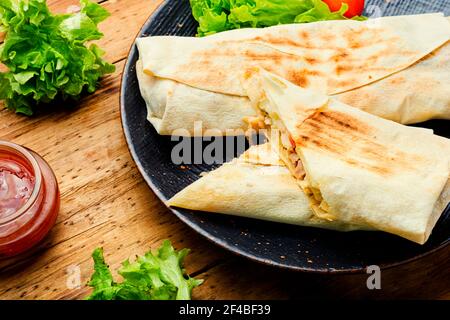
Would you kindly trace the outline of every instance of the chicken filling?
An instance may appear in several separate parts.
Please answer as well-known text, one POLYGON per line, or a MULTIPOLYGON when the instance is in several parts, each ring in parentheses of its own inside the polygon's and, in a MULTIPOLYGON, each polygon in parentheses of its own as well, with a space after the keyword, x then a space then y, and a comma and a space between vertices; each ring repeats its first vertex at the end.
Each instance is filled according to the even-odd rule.
POLYGON ((251 121, 247 121, 254 130, 259 130, 264 128, 268 130, 268 134, 272 141, 273 145, 277 145, 280 146, 279 155, 290 171, 297 180, 310 201, 311 206, 315 214, 320 218, 332 221, 335 218, 327 212, 330 210, 329 206, 323 198, 319 189, 312 187, 307 178, 307 174, 304 167, 300 156, 297 154, 295 141, 293 140, 282 122, 276 114, 267 115, 264 111, 263 114, 259 117, 252 118, 251 121), (279 129, 277 133, 274 133, 271 129, 272 124, 279 129), (274 141, 275 138, 279 141, 274 141))

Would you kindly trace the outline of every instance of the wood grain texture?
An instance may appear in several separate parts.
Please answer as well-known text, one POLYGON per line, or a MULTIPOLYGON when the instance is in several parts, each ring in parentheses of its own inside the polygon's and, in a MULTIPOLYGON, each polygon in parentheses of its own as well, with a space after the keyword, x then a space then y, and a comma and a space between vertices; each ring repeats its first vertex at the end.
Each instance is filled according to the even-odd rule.
MULTIPOLYGON (((193 251, 186 261, 187 271, 207 281, 193 293, 195 299, 293 299, 326 297, 330 298, 407 298, 450 299, 450 250, 441 251, 424 259, 399 267, 382 271, 382 290, 374 292, 366 288, 366 275, 325 276, 295 273, 260 265, 233 255, 213 245, 184 225, 164 207, 143 181, 130 157, 122 132, 119 109, 119 95, 120 77, 128 50, 141 26, 161 1, 157 0, 110 0, 99 2, 111 12, 113 16, 100 26, 106 35, 99 44, 107 51, 107 59, 117 65, 116 73, 103 79, 101 89, 93 95, 84 98, 76 109, 59 111, 31 118, 16 115, 4 109, 0 110, 0 139, 12 141, 31 148, 45 157, 55 171, 59 181, 62 195, 61 211, 55 226, 42 244, 24 256, 0 261, 0 299, 79 299, 88 294, 90 290, 84 285, 92 272, 91 253, 95 247, 103 246, 112 269, 116 270, 121 261, 159 245, 163 239, 170 238, 177 248, 188 247, 193 251), (69 289, 67 285, 67 272, 72 265, 80 268, 82 284, 80 288, 69 289)), ((64 13, 69 6, 77 5, 77 0, 48 0, 51 8, 64 13)))

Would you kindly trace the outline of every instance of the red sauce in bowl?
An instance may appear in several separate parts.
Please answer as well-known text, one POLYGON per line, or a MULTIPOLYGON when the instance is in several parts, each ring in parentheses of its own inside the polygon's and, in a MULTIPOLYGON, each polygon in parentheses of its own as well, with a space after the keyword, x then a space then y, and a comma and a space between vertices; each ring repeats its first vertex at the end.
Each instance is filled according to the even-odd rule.
POLYGON ((13 256, 24 252, 39 243, 47 234, 55 222, 59 211, 60 197, 58 185, 54 174, 50 167, 44 159, 34 152, 12 143, 0 141, 0 258, 13 256))
POLYGON ((34 189, 35 179, 32 168, 20 157, 11 152, 7 151, 0 153, 0 219, 4 218, 15 213, 24 206, 31 196, 34 189))

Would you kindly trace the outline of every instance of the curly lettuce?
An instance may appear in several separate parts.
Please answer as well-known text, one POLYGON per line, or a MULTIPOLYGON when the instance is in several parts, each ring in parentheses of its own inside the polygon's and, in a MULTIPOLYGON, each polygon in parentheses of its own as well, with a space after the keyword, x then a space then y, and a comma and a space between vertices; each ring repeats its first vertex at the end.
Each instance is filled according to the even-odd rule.
POLYGON ((109 16, 109 12, 101 6, 88 0, 80 0, 81 9, 78 13, 53 15, 50 11, 45 0, 0 0, 0 19, 1 31, 6 32, 5 40, 0 49, 0 61, 8 68, 7 72, 0 73, 0 99, 5 101, 7 107, 15 112, 27 115, 32 115, 36 107, 49 103, 59 98, 64 99, 78 99, 84 92, 93 93, 97 88, 99 79, 106 74, 114 72, 115 66, 101 59, 104 53, 95 43, 87 46, 86 42, 100 39, 103 35, 96 26, 109 16))
MULTIPOLYGON (((340 20, 347 19, 344 15, 348 9, 348 5, 344 3, 339 11, 331 12, 327 4, 320 0, 190 0, 193 15, 199 24, 198 31, 198 36, 204 36, 227 30, 243 28, 255 28, 266 27, 281 24, 312 22, 326 20, 340 20)), ((353 18, 361 21, 364 17, 353 18)))
POLYGON ((109 268, 104 259, 102 248, 98 248, 94 251, 92 256, 94 261, 94 272, 88 285, 92 287, 93 291, 91 295, 86 298, 89 300, 190 300, 192 289, 200 285, 204 281, 186 276, 183 266, 183 260, 190 250, 186 249, 176 251, 168 240, 165 240, 156 253, 149 252, 142 256, 137 257, 135 262, 125 261, 122 265, 118 272, 122 276, 123 281, 119 283, 115 282, 109 268))

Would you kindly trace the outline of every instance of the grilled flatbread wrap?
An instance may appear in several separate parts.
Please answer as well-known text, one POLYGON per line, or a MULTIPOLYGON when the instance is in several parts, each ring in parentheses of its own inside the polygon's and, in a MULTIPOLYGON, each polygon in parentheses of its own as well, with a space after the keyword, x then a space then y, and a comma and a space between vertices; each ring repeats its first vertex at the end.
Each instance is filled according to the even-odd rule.
POLYGON ((237 135, 242 134, 246 125, 244 119, 256 115, 248 98, 236 96, 220 94, 190 87, 181 83, 144 74, 141 61, 137 61, 136 70, 141 93, 147 106, 147 118, 159 134, 164 135, 193 136, 200 136, 207 135, 214 136, 237 135))
POLYGON ((341 223, 337 221, 329 221, 317 217, 310 208, 307 198, 290 173, 273 150, 271 150, 270 143, 252 147, 241 156, 202 177, 170 199, 167 204, 171 206, 194 210, 226 214, 275 222, 345 231, 368 229, 367 227, 341 223))
POLYGON ((249 114, 248 102, 240 81, 244 70, 257 65, 300 86, 336 96, 343 101, 376 115, 402 123, 413 123, 435 118, 450 119, 450 97, 448 84, 450 80, 450 22, 440 14, 424 14, 411 16, 385 17, 363 21, 325 21, 307 24, 282 25, 263 29, 242 29, 229 31, 203 38, 160 36, 136 39, 142 63, 137 69, 141 80, 147 76, 153 79, 146 84, 141 83, 142 96, 147 97, 146 87, 159 96, 170 96, 174 104, 161 99, 149 105, 149 116, 174 125, 164 127, 158 132, 166 134, 175 127, 185 128, 187 122, 180 123, 176 118, 183 118, 195 113, 195 119, 205 122, 204 128, 224 128, 230 121, 230 129, 234 129, 249 114), (223 107, 228 121, 217 121, 223 107))
POLYGON ((303 89, 277 76, 260 69, 252 69, 247 72, 243 82, 249 96, 270 130, 271 142, 277 144, 281 157, 306 194, 315 215, 323 219, 365 226, 395 234, 421 244, 425 243, 449 199, 439 200, 445 189, 449 177, 450 157, 449 140, 432 134, 428 131, 405 126, 370 114, 313 91, 303 89))

